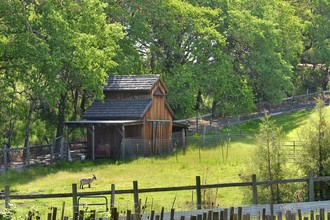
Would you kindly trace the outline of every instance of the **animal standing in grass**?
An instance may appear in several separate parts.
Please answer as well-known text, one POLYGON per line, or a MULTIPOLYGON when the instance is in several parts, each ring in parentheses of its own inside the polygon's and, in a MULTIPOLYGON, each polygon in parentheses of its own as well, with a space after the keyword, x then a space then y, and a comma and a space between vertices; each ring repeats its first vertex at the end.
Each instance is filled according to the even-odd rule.
POLYGON ((80 178, 80 189, 83 189, 83 186, 88 184, 89 189, 91 185, 91 183, 95 180, 97 180, 95 175, 93 174, 92 173, 92 177, 88 178, 80 178))

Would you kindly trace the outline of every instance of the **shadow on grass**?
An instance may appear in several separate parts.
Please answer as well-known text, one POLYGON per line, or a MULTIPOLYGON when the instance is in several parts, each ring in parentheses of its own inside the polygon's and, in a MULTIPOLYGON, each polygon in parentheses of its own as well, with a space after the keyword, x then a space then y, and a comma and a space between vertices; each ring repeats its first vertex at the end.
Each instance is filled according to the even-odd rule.
POLYGON ((36 180, 39 178, 47 176, 49 174, 54 174, 61 171, 65 171, 75 173, 82 171, 84 169, 93 167, 94 168, 98 166, 109 165, 118 165, 132 162, 134 160, 127 160, 123 161, 104 159, 98 159, 94 161, 89 160, 79 161, 75 161, 71 162, 65 161, 56 163, 55 165, 46 167, 42 165, 31 165, 28 169, 17 171, 19 170, 10 169, 4 173, 0 173, 0 190, 3 190, 6 184, 11 185, 25 184, 32 181, 36 180))

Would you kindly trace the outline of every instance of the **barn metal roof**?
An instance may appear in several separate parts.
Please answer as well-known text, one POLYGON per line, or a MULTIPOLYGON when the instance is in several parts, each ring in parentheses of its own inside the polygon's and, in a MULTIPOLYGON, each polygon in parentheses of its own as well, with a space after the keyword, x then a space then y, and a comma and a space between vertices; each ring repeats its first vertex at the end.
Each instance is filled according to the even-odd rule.
POLYGON ((143 120, 83 120, 79 121, 68 121, 63 124, 66 124, 67 126, 80 127, 88 127, 92 125, 107 126, 113 126, 132 125, 136 125, 143 124, 143 120))
POLYGON ((99 101, 95 101, 91 106, 85 113, 83 117, 88 120, 131 120, 142 119, 144 115, 150 107, 152 103, 152 99, 125 99, 121 100, 111 100, 99 101))
POLYGON ((138 91, 139 90, 143 90, 147 91, 151 90, 156 83, 160 80, 160 76, 158 75, 121 75, 119 76, 112 76, 107 79, 107 84, 104 88, 104 91, 121 91, 126 90, 126 91, 130 90, 130 91, 134 90, 138 91))

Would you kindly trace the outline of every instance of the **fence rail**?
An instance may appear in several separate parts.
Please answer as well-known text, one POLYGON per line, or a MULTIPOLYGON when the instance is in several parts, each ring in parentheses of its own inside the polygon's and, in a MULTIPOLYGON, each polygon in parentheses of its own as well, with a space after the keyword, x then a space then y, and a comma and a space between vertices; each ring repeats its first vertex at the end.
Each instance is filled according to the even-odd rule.
POLYGON ((312 171, 309 177, 303 178, 279 180, 272 180, 256 181, 256 175, 252 175, 252 181, 248 182, 209 184, 202 185, 199 176, 196 176, 196 185, 171 187, 151 188, 139 189, 137 180, 133 182, 133 189, 116 190, 114 184, 111 185, 111 190, 88 192, 77 192, 77 184, 72 184, 72 192, 65 193, 45 194, 11 194, 9 185, 5 185, 4 193, 0 193, 0 200, 5 200, 5 208, 10 208, 10 201, 13 200, 44 199, 49 198, 67 198, 72 197, 73 205, 73 213, 79 213, 78 197, 95 196, 110 196, 110 200, 109 209, 116 206, 115 197, 116 195, 125 194, 134 194, 134 205, 136 213, 140 213, 141 206, 139 203, 139 194, 144 193, 166 192, 171 191, 194 190, 196 193, 196 209, 202 209, 202 190, 206 189, 236 187, 251 187, 252 193, 252 200, 254 205, 258 205, 258 186, 266 186, 278 184, 299 183, 308 183, 309 198, 308 199, 310 202, 315 200, 314 191, 314 182, 325 181, 330 181, 330 176, 320 177, 313 177, 312 171))
POLYGON ((52 164, 59 158, 59 154, 54 151, 54 144, 45 144, 43 145, 28 146, 19 148, 8 148, 5 144, 4 149, 0 149, 0 172, 8 170, 10 168, 19 170, 28 167, 33 164, 39 164, 48 165, 52 164))

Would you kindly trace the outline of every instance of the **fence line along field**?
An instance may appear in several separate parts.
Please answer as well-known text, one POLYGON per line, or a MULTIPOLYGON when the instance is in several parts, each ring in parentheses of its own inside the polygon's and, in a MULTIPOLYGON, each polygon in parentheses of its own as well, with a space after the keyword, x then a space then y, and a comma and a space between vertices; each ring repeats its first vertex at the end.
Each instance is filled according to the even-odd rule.
MULTIPOLYGON (((11 206, 11 203, 15 203, 14 200, 42 199, 51 198, 72 198, 72 204, 66 206, 72 207, 72 212, 65 211, 68 213, 72 213, 73 216, 77 216, 83 212, 81 211, 90 212, 100 212, 101 209, 104 214, 113 208, 117 206, 116 198, 122 194, 133 194, 134 207, 130 207, 134 210, 134 213, 140 215, 148 212, 146 203, 140 198, 142 194, 147 193, 154 192, 158 193, 163 192, 175 191, 194 190, 196 195, 196 203, 195 209, 200 210, 207 208, 219 209, 221 207, 210 207, 202 196, 205 191, 213 189, 233 187, 249 187, 252 192, 253 209, 246 209, 249 215, 258 215, 257 210, 266 209, 267 205, 258 205, 258 186, 266 185, 285 184, 297 182, 307 182, 309 187, 308 189, 309 195, 308 201, 312 202, 315 199, 313 191, 314 187, 314 182, 323 181, 329 181, 330 177, 314 178, 312 171, 308 178, 293 179, 266 181, 261 181, 257 182, 255 174, 252 177, 252 182, 247 182, 215 184, 201 185, 201 179, 198 175, 196 178, 196 185, 188 186, 169 187, 157 188, 139 189, 137 180, 133 182, 133 189, 123 190, 116 190, 114 184, 111 185, 111 190, 100 191, 80 192, 77 191, 77 184, 72 184, 72 193, 39 194, 21 195, 11 193, 9 184, 5 186, 4 194, 0 194, 0 199, 5 200, 5 207, 10 210, 11 206)), ((276 210, 278 212, 288 209, 289 210, 294 211, 293 207, 307 212, 311 210, 305 207, 303 202, 298 205, 276 205, 277 209, 272 208, 271 210, 276 210)), ((168 207, 168 209, 175 209, 175 202, 173 202, 172 207, 168 207)), ((61 210, 64 214, 64 205, 61 210)), ((320 207, 321 203, 315 203, 320 207)), ((121 210, 125 210, 125 208, 121 208, 121 210)), ((324 203, 328 205, 329 207, 329 203, 324 203)))

